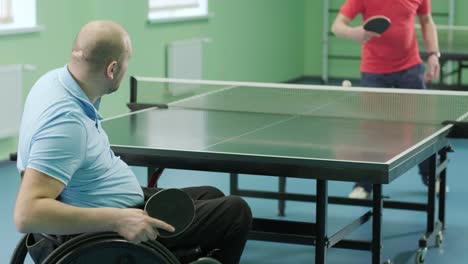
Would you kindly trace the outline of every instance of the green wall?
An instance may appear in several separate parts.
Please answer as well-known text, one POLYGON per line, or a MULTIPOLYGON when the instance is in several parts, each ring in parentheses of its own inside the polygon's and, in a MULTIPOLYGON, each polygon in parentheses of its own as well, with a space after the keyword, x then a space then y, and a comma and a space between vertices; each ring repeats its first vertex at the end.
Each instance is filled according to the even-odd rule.
MULTIPOLYGON (((45 31, 34 33, 0 36, 0 64, 34 64, 37 69, 31 72, 25 72, 23 92, 25 97, 37 78, 49 70, 64 65, 67 61, 75 34, 82 25, 93 19, 112 19, 122 24, 129 32, 133 40, 134 52, 125 80, 131 75, 164 77, 165 69, 165 46, 172 41, 190 38, 208 38, 212 41, 204 47, 204 79, 265 82, 280 82, 301 76, 304 72, 305 44, 305 0, 286 1, 282 0, 210 0, 209 5, 210 18, 205 20, 178 22, 161 24, 148 24, 146 19, 147 13, 147 0, 130 1, 126 0, 82 0, 78 1, 66 0, 37 1, 37 12, 38 24, 45 27, 45 31)), ((123 81, 121 89, 117 93, 104 97, 100 113, 107 117, 127 112, 125 105, 129 99, 129 82, 123 81)), ((0 140, 0 158, 4 158, 8 152, 15 151, 16 142, 12 140, 0 140)))
POLYGON ((308 0, 305 7, 306 13, 305 24, 306 22, 305 43, 305 52, 304 71, 305 75, 310 76, 320 76, 322 72, 322 36, 323 14, 323 1, 312 0, 308 0))

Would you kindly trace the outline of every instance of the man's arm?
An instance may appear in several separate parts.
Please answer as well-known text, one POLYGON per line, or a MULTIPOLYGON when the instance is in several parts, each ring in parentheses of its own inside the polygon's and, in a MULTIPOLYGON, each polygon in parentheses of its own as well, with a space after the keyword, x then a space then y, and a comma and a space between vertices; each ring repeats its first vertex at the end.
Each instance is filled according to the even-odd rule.
POLYGON ((421 31, 425 47, 427 52, 432 54, 427 58, 427 64, 428 68, 425 77, 426 81, 431 81, 435 79, 438 75, 440 67, 439 64, 439 60, 437 55, 440 52, 438 44, 438 38, 436 26, 432 18, 431 14, 424 15, 420 15, 419 19, 421 27, 421 31))
POLYGON ((23 233, 72 234, 88 232, 107 231, 113 231, 117 232, 128 240, 137 243, 151 239, 155 239, 157 235, 156 228, 162 228, 169 231, 174 231, 173 227, 159 220, 150 217, 142 210, 138 209, 98 208, 82 208, 68 205, 56 200, 58 196, 62 191, 64 187, 63 183, 35 169, 27 168, 24 174, 17 198, 14 215, 14 220, 18 230, 23 233))
POLYGON ((380 36, 379 34, 372 32, 364 30, 363 26, 352 27, 349 25, 351 20, 342 14, 338 13, 337 17, 336 17, 332 26, 332 32, 338 37, 346 38, 351 39, 359 43, 363 43, 372 38, 372 37, 376 37, 380 36))

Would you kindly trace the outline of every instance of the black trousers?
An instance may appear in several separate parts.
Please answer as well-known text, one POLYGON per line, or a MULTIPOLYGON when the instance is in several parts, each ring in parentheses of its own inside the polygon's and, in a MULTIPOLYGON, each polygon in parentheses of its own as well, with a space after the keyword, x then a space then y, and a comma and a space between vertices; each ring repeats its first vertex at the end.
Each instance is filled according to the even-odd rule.
MULTIPOLYGON (((237 196, 225 196, 219 189, 209 186, 201 186, 197 187, 183 188, 182 190, 189 194, 194 201, 195 207, 195 219, 191 226, 183 233, 178 236, 166 239, 158 238, 159 241, 169 248, 190 247, 196 245, 207 251, 218 249, 212 256, 224 264, 239 263, 251 226, 252 220, 252 216, 250 208, 246 202, 241 198, 237 196)), ((161 189, 154 188, 143 188, 146 199, 161 189)))

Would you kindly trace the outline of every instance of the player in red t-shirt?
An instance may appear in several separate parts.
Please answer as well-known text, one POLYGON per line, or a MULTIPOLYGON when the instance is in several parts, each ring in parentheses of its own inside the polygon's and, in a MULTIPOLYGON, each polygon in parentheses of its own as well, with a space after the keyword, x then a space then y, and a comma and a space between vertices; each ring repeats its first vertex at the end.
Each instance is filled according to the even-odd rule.
MULTIPOLYGON (((406 88, 425 89, 425 82, 430 82, 437 77, 439 70, 439 59, 440 55, 436 27, 432 18, 430 0, 346 0, 333 23, 332 30, 336 36, 351 39, 362 44, 361 79, 361 86, 368 87, 406 88), (384 16, 390 19, 391 24, 387 31, 379 34, 364 30, 363 26, 351 27, 350 22, 360 13, 364 21, 373 16, 384 16), (424 68, 419 53, 415 29, 415 20, 418 16, 426 49, 428 53, 427 64, 427 72, 424 74, 424 68)), ((357 183, 348 197, 364 199, 368 198, 372 190, 372 185, 357 183)), ((419 165, 419 171, 422 177, 423 183, 427 184, 429 168, 428 160, 419 165)))

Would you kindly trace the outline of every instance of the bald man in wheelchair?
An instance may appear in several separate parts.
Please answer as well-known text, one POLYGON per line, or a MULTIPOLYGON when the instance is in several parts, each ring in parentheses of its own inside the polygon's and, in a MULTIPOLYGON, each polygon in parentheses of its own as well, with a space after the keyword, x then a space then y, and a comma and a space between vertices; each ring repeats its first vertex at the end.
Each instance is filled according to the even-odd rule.
MULTIPOLYGON (((34 84, 26 100, 20 128, 17 166, 22 176, 22 180, 15 205, 14 222, 19 232, 64 236, 92 232, 111 231, 136 244, 146 241, 158 239, 157 228, 171 232, 175 229, 170 224, 148 216, 141 207, 145 200, 145 193, 153 193, 157 190, 142 188, 130 168, 111 150, 107 136, 100 123, 102 118, 98 111, 102 96, 117 91, 124 76, 132 53, 132 47, 129 35, 123 27, 113 21, 92 21, 81 28, 74 41, 68 63, 63 67, 49 71, 34 84)), ((172 238, 160 240, 167 248, 197 245, 207 251, 217 249, 212 257, 223 263, 239 263, 251 225, 252 219, 250 208, 242 198, 234 196, 226 196, 215 187, 203 186, 183 189, 194 199, 196 214, 192 225, 182 234, 172 238)))

